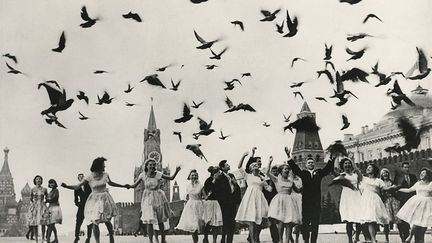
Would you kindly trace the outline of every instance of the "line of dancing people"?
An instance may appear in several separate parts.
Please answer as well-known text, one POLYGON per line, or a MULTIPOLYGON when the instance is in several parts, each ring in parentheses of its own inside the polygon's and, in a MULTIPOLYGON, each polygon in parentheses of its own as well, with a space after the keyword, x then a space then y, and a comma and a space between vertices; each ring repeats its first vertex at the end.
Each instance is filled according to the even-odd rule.
MULTIPOLYGON (((249 153, 245 153, 237 165, 248 186, 243 196, 233 174, 229 173, 230 166, 225 159, 216 166, 210 166, 208 170, 210 174, 203 186, 199 181, 197 170, 192 170, 188 176, 189 183, 186 190, 187 198, 177 229, 192 233, 192 239, 194 243, 198 242, 198 233, 204 233, 203 243, 209 243, 208 235, 213 235, 213 243, 216 243, 220 227, 222 231, 221 243, 232 243, 236 223, 244 224, 249 228, 248 242, 259 243, 260 230, 269 226, 273 242, 284 242, 284 231, 286 241, 298 242, 299 225, 304 242, 317 242, 321 202, 321 182, 323 177, 334 171, 334 158, 331 157, 323 169, 316 169, 314 159, 307 158, 305 169, 301 170, 291 158, 290 151, 286 146, 288 162, 277 167, 272 166, 273 158, 269 157, 269 165, 266 175, 261 172, 261 157, 255 157, 255 147, 243 170, 244 162, 249 153), (297 233, 295 239, 291 236, 293 231, 297 233)), ((349 159, 345 158, 339 163, 343 171, 340 175, 349 180, 354 187, 343 187, 339 208, 342 220, 347 223, 347 233, 349 242, 353 242, 352 233, 354 224, 356 224, 356 235, 354 240, 358 241, 360 228, 366 229, 363 232, 367 241, 376 242, 376 224, 384 224, 387 235, 390 222, 397 224, 403 242, 410 242, 415 235, 417 242, 423 242, 426 229, 432 226, 432 171, 426 168, 422 169, 418 181, 414 175, 409 174, 409 163, 402 164, 403 178, 394 184, 389 178, 389 171, 384 169, 380 172, 375 164, 368 164, 364 177, 349 159), (394 197, 395 192, 406 194, 398 205, 394 197), (384 202, 380 196, 381 192, 385 197, 384 202)), ((107 185, 115 187, 134 188, 143 182, 145 186, 141 202, 141 221, 146 226, 150 243, 159 242, 155 236, 153 226, 158 224, 162 243, 166 242, 164 231, 164 224, 173 215, 166 197, 160 187, 161 179, 173 180, 181 169, 177 167, 173 175, 166 175, 156 169, 157 162, 151 158, 145 162, 144 170, 133 184, 120 184, 113 182, 105 171, 105 158, 99 157, 94 160, 88 176, 78 175, 78 185, 69 185, 62 183, 63 187, 75 190, 75 203, 78 208, 76 218, 75 243, 79 241, 80 226, 84 221, 87 226, 87 234, 86 243, 90 242, 92 230, 96 243, 100 242, 99 224, 104 223, 108 229, 110 243, 114 243, 114 234, 111 219, 119 213, 113 199, 107 189, 107 185)), ((58 203, 57 183, 53 180, 49 181, 50 193, 42 185, 42 177, 36 176, 34 180, 35 186, 32 190, 32 201, 29 224, 38 242, 37 225, 48 225, 47 240, 54 234, 54 242, 58 242, 55 224, 62 222, 61 210, 58 203), (44 202, 49 202, 48 208, 44 202)), ((45 240, 44 226, 42 228, 42 240, 45 240)))

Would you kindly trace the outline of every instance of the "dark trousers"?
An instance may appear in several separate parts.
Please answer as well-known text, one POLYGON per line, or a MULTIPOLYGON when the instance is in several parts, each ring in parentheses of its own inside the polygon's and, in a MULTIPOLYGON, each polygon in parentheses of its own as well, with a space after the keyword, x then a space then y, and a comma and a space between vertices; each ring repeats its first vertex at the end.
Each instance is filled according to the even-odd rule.
POLYGON ((309 239, 311 243, 316 243, 317 241, 319 225, 320 215, 320 205, 318 204, 319 205, 315 205, 312 207, 303 207, 302 216, 303 220, 302 227, 302 235, 305 243, 309 243, 309 239))
MULTIPOLYGON (((80 234, 80 232, 81 226, 84 220, 84 207, 79 207, 76 216, 75 233, 75 237, 78 238, 80 234)), ((87 238, 90 238, 91 236, 92 228, 92 224, 91 224, 87 226, 87 238)))
POLYGON ((404 221, 400 222, 402 223, 397 224, 398 229, 401 240, 404 241, 407 239, 410 234, 410 225, 404 221))
POLYGON ((279 241, 279 235, 277 226, 277 222, 273 220, 271 220, 271 223, 269 228, 271 237, 273 243, 278 243, 279 241))
POLYGON ((227 204, 222 202, 220 204, 222 211, 223 224, 222 229, 222 234, 221 243, 232 243, 233 241, 233 237, 235 229, 235 223, 236 207, 235 205, 227 204))

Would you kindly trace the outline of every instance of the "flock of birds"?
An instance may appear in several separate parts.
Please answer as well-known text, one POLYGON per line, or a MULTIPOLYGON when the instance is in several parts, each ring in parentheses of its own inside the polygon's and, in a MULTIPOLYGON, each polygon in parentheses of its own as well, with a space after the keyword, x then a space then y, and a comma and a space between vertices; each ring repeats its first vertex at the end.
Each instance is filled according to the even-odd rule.
MULTIPOLYGON (((386 93, 390 97, 391 109, 396 110, 403 102, 411 106, 416 106, 401 89, 394 76, 398 75, 405 79, 420 80, 428 76, 431 70, 423 50, 417 47, 418 59, 408 73, 398 72, 385 73, 379 70, 379 63, 375 64, 370 72, 354 67, 348 70, 339 70, 332 61, 333 46, 325 43, 323 59, 325 69, 317 71, 317 80, 323 76, 328 80, 334 91, 333 95, 329 97, 314 97, 318 100, 325 102, 329 99, 337 99, 336 106, 342 106, 348 102, 351 97, 358 98, 354 93, 344 88, 344 82, 359 82, 370 83, 368 79, 369 75, 376 75, 380 81, 374 87, 388 85, 393 81, 386 93)), ((68 97, 65 89, 55 80, 49 80, 38 84, 38 89, 43 87, 47 92, 50 104, 41 114, 49 125, 54 124, 63 128, 67 127, 59 121, 58 114, 70 108, 74 104, 74 99, 68 97)), ((288 9, 281 22, 277 19, 283 9, 275 10, 261 10, 262 17, 259 21, 269 23, 275 22, 276 32, 283 37, 293 39, 302 28, 298 16, 290 16, 288 9)), ((420 135, 426 130, 422 127, 418 129, 405 117, 401 117, 398 122, 405 136, 407 143, 402 146, 397 145, 387 148, 388 151, 395 151, 400 153, 418 147, 420 135)), ((209 59, 220 61, 229 48, 225 47, 220 51, 215 51, 215 46, 221 39, 207 40, 194 30, 192 31, 197 41, 197 49, 210 51, 209 59)), ((282 130, 316 130, 320 129, 311 117, 303 117, 291 122, 291 115, 287 116, 283 114, 285 125, 282 130)), ((158 73, 164 72, 175 64, 169 64, 155 70, 156 72, 145 77, 139 82, 165 89, 168 89, 159 77, 158 73)), ((184 102, 181 116, 173 121, 177 123, 186 123, 194 117, 190 108, 199 109, 206 101, 192 101, 192 106, 184 102)), ((226 95, 225 102, 227 107, 225 113, 240 111, 249 112, 256 112, 252 105, 238 101, 234 102, 226 95)), ((201 136, 208 136, 216 132, 212 127, 212 121, 208 122, 198 117, 199 125, 199 131, 191 135, 196 141, 201 136)), ((8 73, 16 75, 27 75, 18 69, 18 58, 9 52, 2 56, 10 60, 5 63, 8 69, 8 73)), ((90 17, 84 5, 81 9, 82 28, 92 28, 100 19, 96 17, 90 17)), ((241 79, 253 77, 250 72, 242 73, 239 79, 235 78, 230 81, 225 81, 224 91, 232 90, 242 85, 241 79)), ((357 60, 362 58, 368 49, 366 47, 356 51, 346 47, 346 52, 349 57, 346 61, 357 60)), ((97 96, 97 105, 107 105, 112 103, 115 98, 110 95, 107 90, 97 96)), ((51 50, 60 54, 67 46, 67 37, 64 30, 60 36, 57 46, 51 50)), ((301 88, 306 82, 297 82, 290 85, 294 96, 304 99, 301 88)), ((201 144, 190 144, 185 147, 202 159, 207 160, 200 148, 201 144)), ((366 33, 349 34, 346 39, 351 42, 374 36, 366 33)), ((123 15, 124 19, 142 22, 140 15, 136 13, 130 12, 123 15)), ((90 100, 85 91, 80 90, 75 98, 89 105, 90 100)), ((370 13, 362 20, 363 24, 373 20, 384 23, 377 15, 370 13)), ((245 24, 239 20, 232 20, 231 24, 243 31, 247 31, 245 24)), ((175 82, 171 79, 171 85, 169 89, 175 92, 180 89, 181 79, 175 82)), ((328 148, 344 154, 340 140, 328 148)), ((309 62, 304 57, 294 57, 291 62, 291 68, 294 68, 297 62, 309 62)), ((342 131, 351 125, 346 115, 342 115, 342 131)), ((343 3, 356 4, 362 0, 339 0, 343 3)), ((129 84, 123 91, 127 94, 132 92, 134 87, 129 84)), ((206 64, 204 68, 211 70, 219 66, 215 64, 206 64)), ((105 70, 95 70, 94 75, 106 74, 110 72, 105 70)), ((224 141, 231 135, 225 135, 221 129, 219 138, 224 141)), ((79 111, 79 120, 86 120, 90 118, 79 111)), ((173 135, 178 136, 180 143, 182 142, 182 135, 180 131, 174 131, 173 135)), ((208 0, 190 0, 196 5, 208 0)), ((137 104, 126 102, 125 106, 133 106, 137 104)), ((263 122, 263 127, 268 127, 272 124, 263 122)))

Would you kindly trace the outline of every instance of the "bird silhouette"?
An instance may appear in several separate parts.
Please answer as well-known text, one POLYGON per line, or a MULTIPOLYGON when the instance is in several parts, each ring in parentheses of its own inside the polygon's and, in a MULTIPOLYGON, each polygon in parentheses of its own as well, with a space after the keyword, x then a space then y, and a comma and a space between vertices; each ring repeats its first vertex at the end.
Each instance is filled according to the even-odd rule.
POLYGON ((323 97, 315 97, 315 99, 326 102, 328 101, 323 97))
POLYGON ((57 116, 48 114, 46 114, 47 118, 45 118, 45 120, 49 125, 50 123, 50 125, 54 123, 55 124, 59 127, 66 129, 67 129, 63 124, 59 122, 57 116))
POLYGON ((83 28, 88 28, 92 26, 99 20, 98 18, 94 19, 90 18, 88 14, 85 6, 84 5, 81 9, 81 16, 82 20, 87 21, 79 25, 83 28))
POLYGON ((198 49, 206 49, 212 47, 212 45, 220 40, 221 39, 217 39, 209 42, 205 41, 202 37, 198 35, 198 34, 194 29, 194 34, 196 38, 201 44, 202 45, 195 47, 198 49))
POLYGON ((190 0, 192 3, 197 4, 209 1, 207 0, 190 0))
POLYGON ((226 96, 225 103, 227 104, 228 108, 224 113, 232 112, 241 110, 245 111, 256 112, 256 111, 252 106, 248 104, 240 103, 237 105, 233 105, 232 101, 227 97, 226 96))
POLYGON ((181 132, 177 132, 175 131, 174 130, 173 135, 177 135, 179 139, 180 143, 182 143, 182 137, 181 132))
POLYGON ((171 78, 171 82, 172 88, 169 88, 174 91, 178 91, 178 88, 181 82, 181 80, 179 80, 175 85, 174 83, 172 79, 171 78))
POLYGON ((264 18, 259 21, 263 21, 261 22, 269 21, 273 21, 276 17, 277 13, 279 13, 281 9, 278 9, 273 12, 273 13, 267 10, 261 10, 262 15, 264 15, 264 18))
POLYGON ((128 86, 126 90, 124 90, 125 93, 129 93, 135 88, 130 86, 132 85, 128 84, 128 86))
POLYGON ((334 84, 335 81, 332 75, 329 71, 329 70, 326 69, 326 70, 317 71, 318 77, 319 79, 321 75, 323 74, 327 75, 326 76, 329 80, 331 84, 334 84))
POLYGON ((305 62, 308 61, 304 59, 299 57, 295 57, 294 59, 293 57, 291 64, 291 68, 293 68, 295 62, 299 61, 300 60, 305 62))
POLYGON ((92 73, 97 74, 101 74, 108 73, 108 71, 104 70, 96 70, 92 73))
POLYGON ((151 74, 153 75, 149 75, 145 77, 145 78, 140 81, 141 82, 147 81, 150 85, 157 86, 161 87, 165 89, 166 88, 163 84, 158 77, 158 74, 151 74))
POLYGON ((409 105, 411 106, 415 106, 415 103, 410 100, 406 95, 407 94, 403 93, 399 85, 397 80, 395 80, 394 84, 392 89, 388 89, 387 91, 387 95, 391 96, 391 97, 393 101, 396 105, 396 107, 400 106, 402 104, 402 100, 403 101, 409 105))
POLYGON ((110 96, 107 91, 104 91, 104 95, 103 93, 102 98, 99 97, 99 95, 97 95, 98 102, 96 104, 100 105, 105 104, 110 104, 114 98, 110 97, 110 96))
POLYGON ((9 70, 8 73, 15 74, 23 74, 22 72, 16 69, 11 66, 6 62, 6 66, 7 66, 9 70))
POLYGON ((294 91, 293 93, 295 98, 296 97, 297 97, 298 94, 304 101, 304 98, 301 92, 297 91, 294 91))
POLYGON ((428 76, 431 70, 428 66, 428 62, 426 57, 422 49, 416 47, 416 49, 418 53, 418 60, 415 65, 416 66, 419 72, 419 74, 414 76, 408 75, 407 79, 414 80, 419 80, 423 79, 427 76, 428 76))
POLYGON ((332 58, 331 54, 332 56, 332 51, 333 45, 327 46, 327 44, 325 44, 325 55, 324 60, 329 60, 332 58))
POLYGON ((231 21, 231 25, 232 23, 235 27, 236 26, 238 25, 243 32, 244 30, 244 25, 242 21, 234 20, 236 21, 231 21))
POLYGON ((286 19, 288 31, 289 32, 282 37, 292 37, 296 35, 298 31, 298 21, 297 17, 294 17, 294 18, 292 21, 289 15, 288 9, 287 11, 287 15, 286 19))
POLYGON ((223 133, 221 129, 220 131, 220 135, 219 139, 224 140, 230 136, 231 135, 226 135, 226 137, 223 133))
POLYGON ((346 61, 353 60, 355 60, 360 58, 364 55, 366 48, 364 48, 358 51, 352 51, 351 49, 347 48, 346 47, 346 52, 352 56, 346 61))
POLYGON ((126 19, 132 19, 138 22, 142 22, 142 20, 140 16, 138 15, 140 14, 130 12, 126 14, 121 15, 126 19))
POLYGON ((241 85, 243 84, 237 79, 233 79, 230 81, 224 81, 225 85, 226 83, 226 88, 225 86, 224 90, 233 90, 235 88, 234 83, 237 82, 241 85))
POLYGON ((345 173, 342 173, 342 174, 334 178, 328 185, 329 186, 340 185, 344 187, 350 188, 352 190, 357 190, 359 189, 355 187, 350 180, 345 177, 345 173))
POLYGON ((160 67, 155 70, 159 72, 164 72, 167 68, 171 67, 175 64, 171 64, 161 67, 160 67))
POLYGON ((224 48, 219 54, 216 54, 210 47, 210 50, 213 56, 212 56, 208 58, 213 59, 220 60, 222 55, 228 50, 228 47, 224 48))
POLYGON ((372 74, 377 75, 379 78, 379 83, 374 86, 376 87, 380 87, 378 86, 386 85, 391 82, 392 78, 393 75, 387 75, 380 72, 379 73, 378 66, 378 61, 372 68, 372 74))
POLYGON ((296 129, 296 131, 307 131, 312 132, 317 131, 320 129, 317 125, 314 118, 309 116, 305 116, 305 117, 300 118, 284 127, 284 131, 288 130, 287 129, 293 132, 292 129, 296 129))
POLYGON ((306 82, 292 82, 291 81, 292 85, 290 85, 290 88, 300 87, 306 82))
POLYGON ((352 69, 345 72, 340 76, 340 80, 343 81, 351 80, 351 81, 355 82, 360 81, 364 82, 369 83, 369 82, 366 78, 369 74, 362 70, 358 68, 352 68, 352 69))
POLYGON ((343 156, 347 157, 348 155, 348 153, 341 140, 338 140, 333 143, 334 144, 329 145, 327 149, 325 150, 328 152, 334 157, 343 156))
POLYGON ((264 121, 262 125, 265 127, 270 127, 271 125, 264 121))
POLYGON ((206 69, 211 70, 215 68, 215 67, 219 67, 218 66, 213 64, 211 65, 205 65, 206 69))
POLYGON ((283 113, 284 121, 285 122, 289 122, 292 115, 292 112, 288 117, 284 114, 283 113))
POLYGON ((88 105, 89 103, 89 99, 86 95, 85 92, 81 91, 79 91, 79 94, 77 96, 78 100, 84 100, 88 105))
POLYGON ((381 22, 383 22, 377 15, 373 14, 369 14, 364 18, 363 23, 363 24, 367 22, 370 18, 374 18, 380 21, 381 22))
POLYGON ((204 155, 200 149, 201 144, 190 144, 192 145, 187 145, 186 148, 187 149, 191 151, 197 156, 202 159, 204 158, 206 162, 207 161, 208 162, 207 158, 204 155))
POLYGON ((80 116, 79 119, 82 120, 86 120, 90 118, 84 115, 80 112, 78 112, 80 116))
POLYGON ((125 105, 130 107, 138 105, 134 103, 125 102, 125 105))
POLYGON ((183 123, 188 121, 194 116, 190 113, 190 109, 186 103, 184 103, 183 109, 183 113, 182 117, 174 120, 177 123, 183 123))
POLYGON ((352 42, 356 41, 360 39, 362 39, 366 37, 372 37, 374 36, 364 33, 359 33, 355 34, 350 34, 347 36, 347 40, 352 42))
POLYGON ((408 153, 412 149, 417 149, 420 144, 422 134, 426 133, 429 129, 428 125, 421 124, 418 129, 407 117, 403 116, 402 116, 397 119, 398 127, 401 129, 403 137, 405 138, 405 145, 402 146, 402 149, 408 151, 408 153))
POLYGON ((330 61, 325 61, 325 66, 326 70, 328 67, 326 66, 330 66, 335 72, 335 67, 333 63, 330 61))
POLYGON ((51 114, 55 117, 57 112, 66 110, 67 109, 71 106, 74 101, 73 99, 67 99, 67 97, 65 89, 60 89, 56 87, 52 87, 50 84, 45 82, 46 83, 42 83, 38 84, 38 89, 43 86, 46 90, 48 94, 50 101, 51 106, 47 109, 42 111, 41 114, 44 115, 51 114))
POLYGON ((276 24, 276 28, 278 33, 282 34, 285 32, 283 31, 284 25, 284 19, 281 24, 280 26, 277 22, 276 24))
POLYGON ((342 115, 343 127, 339 130, 343 130, 349 127, 350 125, 350 124, 346 115, 342 115))
POLYGON ((195 136, 199 136, 202 135, 207 136, 214 132, 214 129, 211 128, 212 124, 212 121, 209 122, 211 123, 208 123, 199 117, 197 118, 199 121, 199 125, 200 131, 197 133, 192 134, 195 136))
POLYGON ((16 65, 18 62, 18 61, 16 57, 16 56, 9 54, 11 53, 7 53, 3 55, 1 55, 12 60, 16 65))
POLYGON ((351 5, 357 4, 358 3, 362 1, 363 0, 338 0, 342 3, 347 3, 351 5))
POLYGON ((59 39, 58 45, 59 46, 53 49, 52 50, 52 51, 61 53, 64 49, 66 45, 66 41, 65 32, 63 31, 59 39))
POLYGON ((203 101, 199 102, 198 104, 194 101, 192 101, 193 105, 190 107, 197 109, 203 104, 206 102, 203 101))
POLYGON ((251 73, 242 73, 241 76, 241 78, 246 77, 251 77, 251 73))

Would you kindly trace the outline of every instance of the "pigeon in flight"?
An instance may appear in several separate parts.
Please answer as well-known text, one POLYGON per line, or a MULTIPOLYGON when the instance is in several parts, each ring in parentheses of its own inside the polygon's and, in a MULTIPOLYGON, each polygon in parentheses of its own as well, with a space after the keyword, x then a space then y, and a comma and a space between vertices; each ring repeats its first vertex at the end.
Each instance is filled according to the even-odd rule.
POLYGON ((11 53, 7 53, 3 55, 1 55, 12 60, 16 65, 18 62, 18 61, 16 57, 16 56, 9 54, 11 53))
POLYGON ((381 22, 383 22, 377 15, 373 14, 368 14, 363 21, 363 24, 367 22, 369 19, 374 18, 380 21, 381 22))
POLYGON ((174 131, 173 134, 174 135, 178 136, 180 143, 182 143, 182 137, 181 132, 178 132, 174 131))
POLYGON ((150 84, 154 86, 158 86, 164 88, 164 89, 166 88, 163 84, 158 77, 158 74, 152 74, 147 76, 139 82, 143 82, 146 81, 150 84))
POLYGON ((104 91, 104 95, 103 93, 102 98, 99 97, 99 95, 97 95, 98 103, 95 103, 99 105, 106 104, 110 104, 114 98, 110 97, 110 96, 107 91, 104 91))
POLYGON ((286 23, 287 21, 287 27, 289 32, 282 37, 292 37, 296 35, 298 31, 297 26, 298 28, 298 21, 297 17, 294 17, 294 18, 292 21, 289 15, 288 10, 287 11, 287 18, 286 23))
POLYGON ((261 22, 269 21, 273 21, 276 17, 276 16, 280 11, 282 9, 279 9, 275 10, 272 14, 270 11, 266 10, 261 10, 261 12, 264 16, 264 18, 259 21, 263 21, 261 22))
POLYGON ((130 12, 126 14, 121 15, 126 19, 132 19, 138 22, 142 22, 142 20, 140 16, 138 15, 140 14, 130 12))
POLYGON ((346 52, 352 56, 346 61, 353 60, 355 60, 360 58, 364 55, 366 48, 364 48, 358 51, 352 51, 351 49, 347 48, 346 47, 346 52))
POLYGON ((343 127, 339 130, 343 130, 349 127, 350 125, 350 124, 346 115, 342 115, 343 127))
POLYGON ((211 48, 213 44, 219 41, 221 39, 217 39, 209 42, 205 41, 202 37, 198 35, 198 34, 194 29, 194 34, 196 38, 201 44, 202 45, 195 47, 198 49, 204 49, 211 48))
POLYGON ((190 109, 186 103, 184 103, 183 109, 183 113, 182 117, 175 120, 173 120, 177 123, 183 123, 188 121, 194 116, 190 113, 190 109))
POLYGON ((172 79, 171 78, 171 82, 172 88, 169 88, 174 91, 178 91, 178 88, 181 82, 181 80, 179 80, 175 85, 174 83, 172 79))
POLYGON ((224 48, 219 54, 216 54, 210 47, 210 50, 213 56, 212 56, 208 58, 213 59, 220 60, 222 55, 228 50, 228 47, 224 48))
POLYGON ((81 91, 79 91, 79 94, 77 96, 78 100, 84 100, 88 105, 89 103, 89 99, 86 95, 85 92, 81 91))
POLYGON ((88 28, 92 26, 99 20, 98 18, 94 19, 90 18, 87 12, 87 10, 85 6, 83 6, 81 10, 81 17, 85 22, 80 24, 81 27, 84 28, 88 28))
POLYGON ((73 99, 67 99, 67 97, 65 89, 60 89, 56 87, 51 87, 50 83, 44 82, 46 83, 42 83, 38 84, 38 88, 39 90, 43 86, 46 90, 48 94, 50 101, 51 106, 47 109, 42 111, 41 114, 44 115, 51 114, 55 117, 57 112, 66 110, 67 109, 71 106, 74 101, 73 99))
POLYGON ((66 44, 66 40, 65 33, 64 30, 61 35, 58 43, 58 47, 57 47, 53 49, 52 50, 52 51, 61 53, 64 49, 66 44))
POLYGON ((186 148, 187 149, 191 151, 197 156, 202 159, 203 159, 204 157, 205 161, 209 162, 208 161, 200 149, 201 144, 194 144, 190 145, 187 145, 186 148))
POLYGON ((231 21, 231 23, 235 26, 237 26, 238 25, 243 32, 244 30, 244 25, 242 21, 234 20, 236 21, 231 21))

